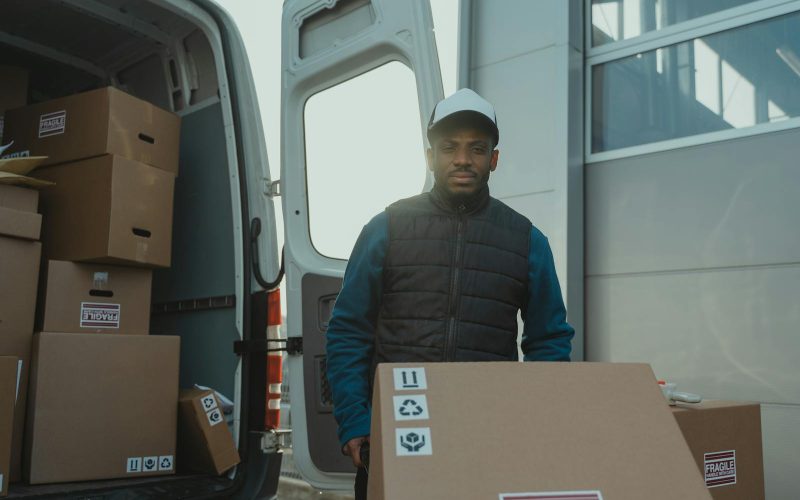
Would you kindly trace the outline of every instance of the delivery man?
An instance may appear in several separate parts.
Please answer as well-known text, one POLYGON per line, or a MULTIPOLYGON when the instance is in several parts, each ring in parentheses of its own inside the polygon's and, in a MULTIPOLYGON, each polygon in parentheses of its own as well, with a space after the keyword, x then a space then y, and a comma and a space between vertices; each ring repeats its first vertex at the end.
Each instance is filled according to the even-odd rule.
POLYGON ((374 217, 363 229, 353 249, 327 332, 327 370, 342 449, 358 468, 355 487, 357 500, 366 497, 367 472, 361 458, 362 445, 370 440, 371 384, 378 362, 489 361, 518 361, 518 310, 524 322, 521 346, 525 361, 569 361, 574 330, 566 321, 566 313, 548 239, 526 218, 489 194, 488 176, 497 168, 499 132, 494 107, 471 89, 463 89, 436 104, 427 129, 430 147, 427 151, 428 168, 434 173, 435 184, 432 191, 396 202, 374 217))

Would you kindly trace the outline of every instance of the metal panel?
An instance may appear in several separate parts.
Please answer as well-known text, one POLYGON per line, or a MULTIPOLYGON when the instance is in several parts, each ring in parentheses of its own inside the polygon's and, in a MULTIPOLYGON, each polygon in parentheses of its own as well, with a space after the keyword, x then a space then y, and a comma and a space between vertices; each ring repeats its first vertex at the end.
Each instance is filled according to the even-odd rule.
POLYGON ((504 0, 501 5, 495 2, 478 0, 473 3, 472 19, 474 27, 472 43, 473 50, 472 67, 476 68, 491 64, 557 44, 568 43, 568 19, 565 13, 567 1, 561 0, 538 0, 534 2, 527 0, 504 0))
POLYGON ((765 498, 770 499, 788 499, 797 497, 797 475, 800 470, 800 463, 796 454, 800 448, 800 406, 790 405, 762 405, 762 422, 764 450, 765 498))
POLYGON ((236 310, 232 308, 184 313, 153 315, 151 322, 151 334, 179 335, 181 338, 180 387, 188 387, 198 384, 214 388, 233 400, 235 393, 235 380, 239 359, 234 353, 232 344, 240 338, 235 326, 236 310))
POLYGON ((800 132, 793 130, 783 132, 589 165, 586 169, 586 271, 589 276, 685 269, 698 269, 800 262, 800 231, 789 229, 796 225, 795 216, 800 206, 797 190, 800 185, 800 171, 797 167, 796 148, 800 132))
POLYGON ((628 362, 633 361, 651 363, 658 377, 677 382, 682 389, 712 398, 792 404, 800 404, 800 365, 797 360, 800 344, 797 327, 800 322, 800 304, 797 299, 797 291, 800 287, 800 265, 738 269, 588 278, 586 282, 586 335, 587 359, 594 361, 628 362))
POLYGON ((153 302, 158 303, 193 298, 231 295, 235 293, 232 201, 230 196, 225 139, 225 133, 220 105, 217 103, 182 118, 179 176, 176 180, 174 203, 172 252, 172 266, 168 269, 158 270, 154 273, 153 302))
POLYGON ((556 172, 565 166, 566 144, 566 130, 554 126, 559 111, 566 103, 566 95, 562 104, 558 102, 553 90, 554 80, 566 82, 566 72, 559 74, 557 70, 566 64, 567 50, 565 46, 538 51, 475 70, 471 76, 475 89, 495 106, 500 130, 500 158, 496 172, 491 177, 492 194, 500 198, 554 189, 556 172))

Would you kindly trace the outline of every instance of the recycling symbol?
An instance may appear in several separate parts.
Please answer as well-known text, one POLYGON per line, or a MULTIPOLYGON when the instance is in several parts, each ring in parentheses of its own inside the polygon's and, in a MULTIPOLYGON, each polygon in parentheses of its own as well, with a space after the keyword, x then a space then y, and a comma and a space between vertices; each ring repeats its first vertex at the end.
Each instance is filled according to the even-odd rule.
POLYGON ((418 452, 421 448, 425 446, 425 437, 413 432, 408 433, 408 434, 400 436, 400 442, 401 446, 410 452, 418 452))
POLYGON ((407 416, 418 416, 422 414, 424 410, 422 406, 414 400, 410 399, 405 399, 401 405, 398 411, 400 415, 407 416))

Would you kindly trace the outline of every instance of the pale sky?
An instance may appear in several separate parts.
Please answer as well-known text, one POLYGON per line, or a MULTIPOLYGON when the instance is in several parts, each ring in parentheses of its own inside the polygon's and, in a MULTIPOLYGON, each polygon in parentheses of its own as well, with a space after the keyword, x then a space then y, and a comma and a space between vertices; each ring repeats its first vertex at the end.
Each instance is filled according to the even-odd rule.
MULTIPOLYGON (((363 224, 394 200, 420 192, 424 180, 425 170, 418 116, 408 104, 415 91, 409 69, 399 64, 391 63, 375 71, 312 97, 306 110, 309 181, 309 195, 312 241, 317 249, 325 255, 346 259, 363 224), (343 116, 337 109, 349 101, 361 103, 362 107, 348 114, 352 121, 346 130, 359 139, 355 144, 336 136, 334 132, 345 133, 342 123, 332 127, 331 118, 343 116), (359 196, 347 196, 346 189, 355 189, 353 184, 330 188, 335 182, 343 183, 346 178, 360 179, 359 196), (328 164, 347 165, 350 169, 347 177, 319 166, 328 164), (392 134, 386 134, 384 126, 374 127, 381 117, 392 116, 392 134), (367 191, 363 186, 379 186, 367 191), (344 161, 354 155, 356 161, 344 161), (343 143, 350 145, 348 150, 342 148, 343 143), (371 167, 376 162, 381 170, 371 167), (352 130, 361 127, 356 135, 352 130)), ((215 0, 230 13, 238 25, 247 50, 256 87, 265 135, 272 180, 280 178, 280 130, 281 0, 215 0)), ((456 90, 457 31, 458 0, 431 0, 444 92, 446 96, 456 90)), ((276 208, 281 247, 283 232, 280 205, 276 199, 276 208)))

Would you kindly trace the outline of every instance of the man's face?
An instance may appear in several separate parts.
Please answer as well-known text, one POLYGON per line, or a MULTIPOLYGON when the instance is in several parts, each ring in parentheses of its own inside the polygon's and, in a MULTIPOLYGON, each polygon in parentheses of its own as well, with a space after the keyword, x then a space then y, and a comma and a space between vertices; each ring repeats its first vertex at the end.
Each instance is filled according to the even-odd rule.
POLYGON ((499 152, 493 148, 494 144, 490 135, 478 129, 472 128, 458 128, 450 132, 445 132, 435 140, 431 148, 427 152, 428 167, 433 172, 437 184, 451 195, 457 197, 467 197, 478 192, 488 181, 490 173, 496 169, 499 152))

